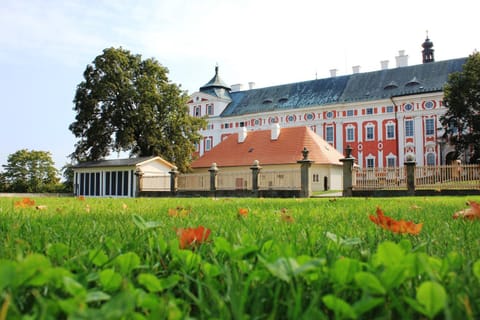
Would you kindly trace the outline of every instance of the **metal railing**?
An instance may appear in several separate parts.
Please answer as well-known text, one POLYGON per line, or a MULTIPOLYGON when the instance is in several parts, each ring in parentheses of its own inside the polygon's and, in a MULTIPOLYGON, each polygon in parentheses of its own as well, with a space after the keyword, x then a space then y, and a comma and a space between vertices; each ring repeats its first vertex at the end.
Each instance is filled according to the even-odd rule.
POLYGON ((415 167, 415 189, 433 189, 437 190, 446 189, 480 189, 480 165, 476 164, 472 165, 469 164, 465 165, 451 165, 433 166, 415 167))
POLYGON ((178 176, 178 180, 177 184, 178 190, 210 190, 210 173, 196 173, 182 174, 178 176))
POLYGON ((301 177, 299 169, 287 169, 283 170, 262 170, 259 175, 259 189, 297 190, 301 189, 301 177))
POLYGON ((252 190, 252 175, 251 171, 243 171, 241 172, 220 172, 217 176, 217 184, 216 188, 219 190, 252 190))
POLYGON ((140 190, 143 191, 169 191, 170 189, 170 175, 144 175, 146 176, 142 176, 141 181, 140 190))
POLYGON ((383 189, 388 190, 403 189, 407 188, 406 169, 405 167, 389 167, 385 168, 354 168, 353 175, 353 189, 360 190, 370 190, 383 189))

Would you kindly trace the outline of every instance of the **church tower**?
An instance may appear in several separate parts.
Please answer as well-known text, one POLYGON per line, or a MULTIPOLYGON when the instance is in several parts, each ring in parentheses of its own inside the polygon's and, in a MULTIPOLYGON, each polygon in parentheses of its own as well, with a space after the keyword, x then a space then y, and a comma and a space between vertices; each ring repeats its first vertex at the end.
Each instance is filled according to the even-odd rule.
POLYGON ((433 44, 429 38, 428 37, 428 33, 427 31, 427 36, 423 44, 422 45, 423 48, 422 53, 423 63, 435 62, 434 61, 434 53, 433 44))

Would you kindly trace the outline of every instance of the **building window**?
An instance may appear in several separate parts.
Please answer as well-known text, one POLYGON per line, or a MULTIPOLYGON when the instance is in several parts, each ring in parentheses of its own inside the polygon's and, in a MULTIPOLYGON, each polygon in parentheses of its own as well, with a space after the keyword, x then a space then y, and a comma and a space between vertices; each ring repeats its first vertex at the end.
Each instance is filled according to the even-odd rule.
POLYGON ((333 118, 333 112, 332 111, 328 111, 326 114, 326 118, 330 119, 333 118))
POLYGON ((409 103, 408 103, 404 105, 404 109, 405 111, 409 111, 413 110, 413 105, 409 103))
POLYGON ((392 168, 392 167, 396 167, 396 158, 394 157, 387 157, 387 167, 392 168))
POLYGON ((313 174, 313 182, 319 182, 320 181, 319 178, 319 174, 313 174))
POLYGON ((355 141, 354 127, 347 127, 346 130, 346 140, 347 142, 351 142, 355 141))
POLYGON ((393 113, 394 111, 394 106, 387 106, 386 108, 386 112, 389 113, 393 113))
POLYGON ((201 115, 201 106, 195 106, 194 109, 194 116, 196 117, 200 117, 201 115))
POLYGON ((240 128, 241 127, 244 127, 245 125, 245 121, 244 123, 243 121, 239 123, 240 128))
POLYGON ((326 141, 331 144, 335 143, 334 142, 334 130, 333 126, 327 126, 326 129, 326 141))
POLYGON ((347 116, 349 117, 353 117, 354 115, 354 110, 347 110, 347 116))
POLYGON ((427 166, 435 166, 436 159, 435 158, 435 154, 433 153, 427 153, 426 158, 426 162, 427 166))
POLYGON ((430 100, 430 101, 425 102, 425 109, 433 109, 434 107, 434 102, 430 100))
POLYGON ((314 120, 315 116, 313 113, 308 113, 304 115, 304 118, 307 122, 308 121, 314 120))
POLYGON ((395 124, 391 123, 390 123, 386 125, 386 138, 389 139, 395 139, 395 124))
POLYGON ((205 151, 207 151, 211 150, 212 146, 212 138, 206 138, 205 141, 205 151))
POLYGON ((375 158, 373 157, 368 157, 370 158, 366 158, 367 166, 367 168, 374 168, 375 166, 375 158))
POLYGON ((213 104, 209 104, 208 106, 207 104, 207 115, 213 115, 214 113, 214 109, 213 104))
POLYGON ((431 136, 434 135, 435 130, 434 125, 434 120, 433 118, 429 118, 425 120, 425 132, 427 136, 431 136))
POLYGON ((374 126, 372 125, 370 125, 366 127, 366 139, 367 141, 371 141, 375 139, 374 134, 374 126))
POLYGON ((414 124, 413 120, 406 120, 405 123, 405 136, 408 137, 413 137, 414 135, 414 124))
POLYGON ((372 115, 373 113, 373 108, 366 108, 366 114, 368 115, 372 115))

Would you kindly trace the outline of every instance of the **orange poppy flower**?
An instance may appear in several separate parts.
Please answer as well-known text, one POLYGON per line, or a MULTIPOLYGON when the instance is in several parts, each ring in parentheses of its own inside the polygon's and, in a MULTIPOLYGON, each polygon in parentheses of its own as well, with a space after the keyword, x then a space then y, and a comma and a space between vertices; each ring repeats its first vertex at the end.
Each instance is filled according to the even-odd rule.
POLYGON ((241 217, 246 217, 248 216, 248 212, 249 212, 247 208, 239 208, 238 211, 238 216, 241 217))
POLYGON ((81 195, 80 197, 79 195, 77 199, 80 201, 85 201, 85 196, 81 195))
POLYGON ((384 229, 391 231, 395 233, 405 233, 414 235, 418 235, 423 227, 423 223, 416 224, 411 221, 399 220, 398 221, 390 217, 384 215, 384 214, 380 207, 377 207, 376 212, 376 216, 372 215, 369 215, 369 218, 371 221, 384 229))
POLYGON ((453 219, 462 218, 470 220, 479 219, 480 219, 480 205, 478 202, 472 201, 467 201, 467 205, 471 207, 466 209, 458 211, 459 212, 454 213, 453 218, 453 219))
POLYGON ((179 237, 179 245, 181 249, 191 248, 203 243, 206 242, 211 232, 212 231, 202 226, 200 226, 196 228, 184 228, 177 229, 177 234, 179 237))
POLYGON ((23 199, 14 203, 14 208, 22 208, 33 207, 35 205, 35 201, 30 199, 31 198, 23 198, 23 199))

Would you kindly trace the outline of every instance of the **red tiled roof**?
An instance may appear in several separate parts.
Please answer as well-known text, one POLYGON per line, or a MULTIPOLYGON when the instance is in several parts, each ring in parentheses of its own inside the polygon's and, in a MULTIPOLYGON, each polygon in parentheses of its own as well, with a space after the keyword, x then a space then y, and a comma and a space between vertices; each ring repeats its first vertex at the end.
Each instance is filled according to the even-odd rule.
POLYGON ((277 140, 271 140, 271 130, 253 131, 248 131, 245 141, 241 143, 238 142, 238 133, 232 134, 212 149, 191 164, 192 168, 201 168, 210 167, 214 161, 219 167, 244 166, 248 166, 253 164, 254 160, 258 160, 260 165, 275 164, 292 164, 303 158, 302 153, 304 146, 309 150, 308 159, 313 161, 317 164, 341 164, 340 159, 345 157, 315 133, 309 127, 292 127, 290 128, 281 128, 279 136, 277 140))

